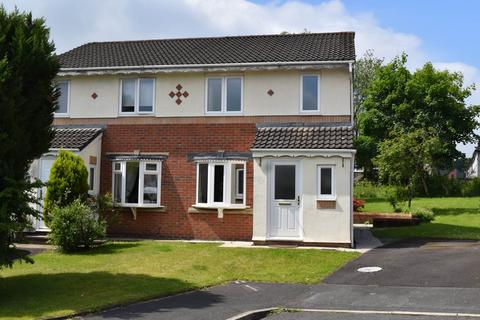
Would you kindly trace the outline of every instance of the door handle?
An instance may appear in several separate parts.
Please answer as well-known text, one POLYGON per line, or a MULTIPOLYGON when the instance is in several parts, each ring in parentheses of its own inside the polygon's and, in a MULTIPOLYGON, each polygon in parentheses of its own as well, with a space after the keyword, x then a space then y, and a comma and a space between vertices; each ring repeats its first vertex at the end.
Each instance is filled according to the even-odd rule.
POLYGON ((299 207, 300 203, 300 197, 298 194, 297 199, 297 204, 299 207))
POLYGON ((288 204, 288 206, 292 204, 289 202, 278 202, 278 205, 285 206, 287 206, 288 204))

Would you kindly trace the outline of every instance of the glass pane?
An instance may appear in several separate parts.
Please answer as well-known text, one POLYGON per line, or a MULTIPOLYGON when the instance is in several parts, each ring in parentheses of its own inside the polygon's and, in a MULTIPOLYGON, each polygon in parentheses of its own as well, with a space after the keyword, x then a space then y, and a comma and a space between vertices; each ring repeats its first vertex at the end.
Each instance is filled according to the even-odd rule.
POLYGON ((114 202, 120 203, 121 201, 122 182, 122 174, 120 173, 115 173, 114 178, 114 193, 113 198, 114 196, 114 202))
POLYGON ((89 177, 89 190, 93 190, 94 188, 94 170, 95 172, 94 168, 90 168, 89 177))
POLYGON ((223 202, 224 182, 224 165, 215 165, 214 168, 214 202, 223 202))
POLYGON ((233 112, 237 112, 241 111, 241 78, 227 78, 227 111, 233 112))
POLYGON ((242 169, 243 170, 239 170, 238 174, 237 189, 237 194, 242 195, 243 195, 244 191, 244 170, 242 169))
POLYGON ((318 110, 318 76, 303 76, 302 80, 303 82, 302 86, 303 90, 303 99, 302 110, 307 111, 318 110))
POLYGON ((114 166, 114 170, 116 171, 120 171, 121 169, 121 163, 115 163, 114 166))
POLYGON ((198 167, 198 189, 197 202, 200 203, 207 203, 208 178, 208 164, 199 164, 198 167))
POLYGON ((145 169, 148 171, 156 171, 157 169, 157 164, 153 163, 147 163, 145 169))
POLYGON ((154 80, 152 79, 142 79, 140 80, 139 89, 139 111, 142 112, 152 112, 153 110, 153 88, 154 80))
POLYGON ((221 111, 222 89, 222 79, 220 78, 215 78, 213 79, 208 79, 208 86, 207 107, 207 111, 212 111, 217 112, 221 111))
POLYGON ((332 193, 332 169, 330 168, 320 168, 321 172, 320 174, 321 178, 320 193, 323 195, 331 195, 332 193))
POLYGON ((127 80, 122 80, 122 112, 134 112, 135 110, 135 85, 136 81, 134 79, 131 79, 127 80))
POLYGON ((153 175, 149 174, 151 175, 144 175, 144 187, 143 194, 144 192, 143 200, 144 198, 144 203, 151 203, 156 204, 157 202, 158 188, 158 177, 157 175, 153 175))
POLYGON ((126 162, 126 170, 125 203, 138 203, 139 180, 139 162, 126 162))
POLYGON ((57 85, 60 91, 60 95, 58 99, 57 104, 56 113, 67 113, 68 111, 68 82, 59 82, 57 85))
POLYGON ((296 185, 296 169, 295 165, 275 165, 275 171, 274 176, 275 184, 274 189, 275 199, 294 200, 296 196, 295 183, 296 185))

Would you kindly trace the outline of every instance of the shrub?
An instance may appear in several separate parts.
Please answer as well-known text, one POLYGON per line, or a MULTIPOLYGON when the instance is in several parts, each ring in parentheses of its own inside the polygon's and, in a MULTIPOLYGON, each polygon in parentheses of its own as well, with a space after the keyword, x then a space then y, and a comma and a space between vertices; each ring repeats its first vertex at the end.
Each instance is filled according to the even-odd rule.
POLYGON ((365 202, 364 200, 358 199, 355 197, 353 197, 353 208, 355 212, 360 212, 364 208, 365 202))
POLYGON ((91 248, 97 238, 104 238, 106 232, 105 221, 97 219, 95 211, 79 199, 76 199, 70 204, 64 207, 54 207, 52 211, 52 218, 50 224, 51 231, 49 242, 58 246, 63 252, 70 252, 78 250, 82 248, 91 248))
POLYGON ((472 179, 466 180, 462 185, 462 195, 465 196, 480 196, 480 178, 474 178, 472 179))
POLYGON ((386 199, 390 193, 394 191, 396 187, 389 185, 385 185, 377 184, 367 181, 360 181, 355 183, 354 188, 354 196, 361 199, 371 200, 372 199, 386 199))
POLYGON ((422 222, 428 223, 434 220, 434 214, 432 210, 427 208, 413 208, 411 211, 412 217, 420 219, 421 223, 422 222))
POLYGON ((44 213, 47 223, 49 223, 51 216, 51 212, 54 207, 64 207, 73 202, 74 200, 79 198, 83 200, 86 199, 88 188, 88 171, 80 157, 71 152, 61 150, 58 155, 52 166, 47 186, 47 190, 44 205, 44 213))

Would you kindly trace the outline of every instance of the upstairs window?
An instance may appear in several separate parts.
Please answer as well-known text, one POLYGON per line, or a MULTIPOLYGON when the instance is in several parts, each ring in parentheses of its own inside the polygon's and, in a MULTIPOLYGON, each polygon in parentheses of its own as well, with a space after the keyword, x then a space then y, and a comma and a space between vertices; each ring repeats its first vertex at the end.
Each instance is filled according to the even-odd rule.
POLYGON ((155 80, 151 78, 142 78, 138 79, 125 79, 121 80, 121 114, 149 114, 154 112, 154 92, 155 80))
POLYGON ((70 82, 68 81, 60 81, 56 83, 56 85, 60 92, 60 96, 58 97, 57 104, 55 111, 55 115, 57 116, 68 115, 69 111, 69 96, 70 82))
POLYGON ((197 206, 226 207, 242 207, 246 205, 245 188, 246 181, 245 172, 245 162, 235 161, 209 161, 197 163, 197 206))
POLYGON ((123 206, 130 207, 155 207, 160 205, 161 162, 141 161, 117 161, 113 163, 113 176, 112 190, 114 202, 123 206))
POLYGON ((318 75, 301 75, 301 112, 319 112, 319 106, 320 102, 319 97, 319 85, 320 81, 318 75))
POLYGON ((212 77, 207 79, 206 106, 206 113, 241 113, 243 108, 243 77, 212 77))
POLYGON ((322 166, 317 166, 317 170, 318 192, 317 197, 320 199, 328 199, 332 200, 336 198, 335 186, 334 167, 332 166, 322 166))

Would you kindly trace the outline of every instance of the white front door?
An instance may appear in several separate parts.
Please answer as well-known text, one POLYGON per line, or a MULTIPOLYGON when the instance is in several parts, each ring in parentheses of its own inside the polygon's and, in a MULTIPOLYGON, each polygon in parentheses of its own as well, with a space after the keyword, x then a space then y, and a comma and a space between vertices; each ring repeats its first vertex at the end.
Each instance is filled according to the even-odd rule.
MULTIPOLYGON (((48 230, 48 228, 45 224, 43 217, 43 204, 46 193, 46 187, 42 187, 42 188, 38 190, 39 205, 38 210, 40 211, 41 215, 37 218, 34 226, 36 230, 48 230)), ((42 182, 47 182, 49 178, 51 168, 55 159, 54 157, 49 157, 47 158, 42 158, 40 161, 40 172, 39 177, 42 182)))
POLYGON ((268 237, 272 239, 301 239, 301 170, 299 161, 272 161, 269 173, 270 177, 269 181, 270 185, 270 197, 268 225, 269 226, 268 237))

